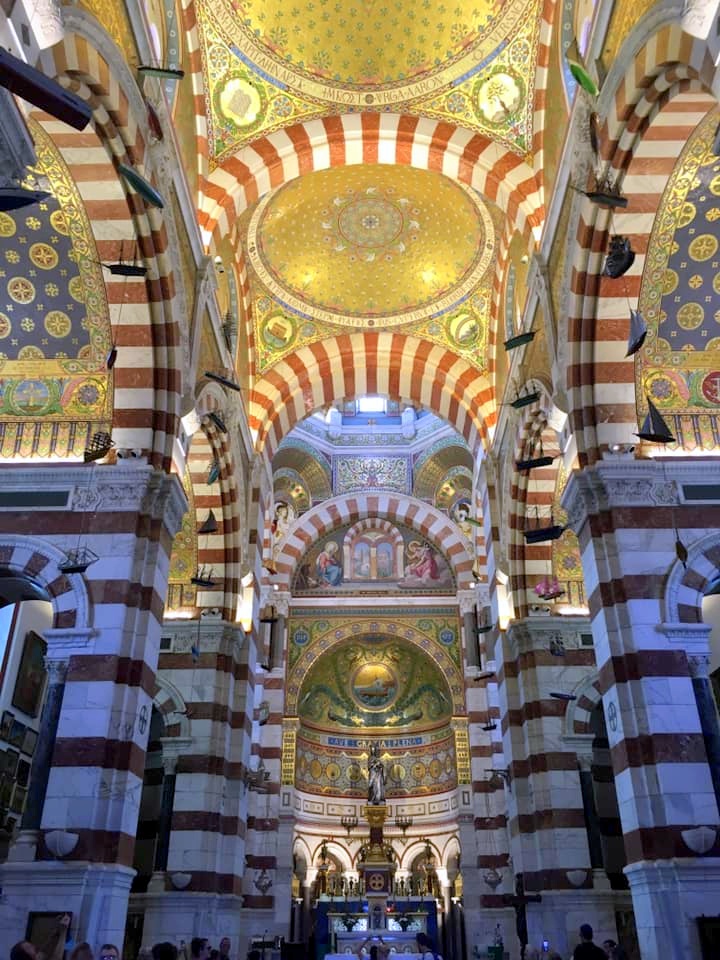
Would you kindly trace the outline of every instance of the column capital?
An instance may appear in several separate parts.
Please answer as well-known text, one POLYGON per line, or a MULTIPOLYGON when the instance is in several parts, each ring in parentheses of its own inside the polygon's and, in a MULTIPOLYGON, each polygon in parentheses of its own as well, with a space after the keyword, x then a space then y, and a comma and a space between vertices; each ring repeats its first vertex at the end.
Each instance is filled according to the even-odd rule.
POLYGON ((69 659, 61 659, 46 656, 44 659, 44 664, 48 677, 48 681, 50 685, 64 684, 66 677, 69 663, 69 659))

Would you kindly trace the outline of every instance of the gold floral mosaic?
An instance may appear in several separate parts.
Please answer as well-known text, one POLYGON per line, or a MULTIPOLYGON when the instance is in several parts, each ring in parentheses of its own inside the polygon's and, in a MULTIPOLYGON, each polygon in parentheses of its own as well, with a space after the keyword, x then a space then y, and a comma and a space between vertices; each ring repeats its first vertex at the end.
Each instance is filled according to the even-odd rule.
POLYGON ((201 0, 199 7, 211 159, 216 163, 239 147, 282 126, 333 113, 392 110, 445 119, 483 133, 524 156, 531 147, 533 98, 540 10, 538 0, 479 0, 475 3, 439 4, 424 0, 412 5, 396 0, 311 0, 305 3, 251 0, 201 0))
POLYGON ((438 173, 386 165, 357 165, 316 172, 294 180, 259 203, 249 225, 247 247, 250 263, 265 287, 293 310, 316 319, 328 319, 355 326, 373 326, 376 318, 384 327, 419 319, 428 313, 441 312, 475 288, 490 263, 494 248, 493 224, 482 201, 470 191, 438 173))
POLYGON ((476 194, 436 173, 384 165, 365 165, 330 169, 293 181, 256 206, 245 222, 250 223, 245 244, 252 297, 257 369, 261 372, 300 346, 337 334, 339 328, 349 326, 363 329, 397 327, 449 348, 485 370, 495 238, 501 212, 484 204, 476 194))
POLYGON ((648 325, 647 341, 636 362, 637 392, 641 416, 646 409, 645 397, 649 396, 662 413, 676 416, 672 426, 685 446, 715 448, 719 441, 717 415, 720 404, 720 283, 720 248, 717 225, 720 218, 720 159, 713 153, 713 142, 719 116, 715 111, 701 123, 683 151, 665 190, 649 243, 640 296, 640 309, 648 325))
MULTIPOLYGON (((49 422, 33 432, 25 430, 25 437, 33 435, 33 450, 23 447, 19 455, 67 453, 65 429, 51 426, 49 421, 73 421, 72 434, 84 445, 84 432, 75 428, 78 423, 106 425, 111 415, 112 380, 104 364, 110 344, 110 326, 103 274, 85 208, 67 168, 51 139, 36 122, 29 122, 36 148, 37 164, 31 171, 27 184, 47 190, 52 195, 39 204, 0 214, 0 420, 19 422, 33 418, 49 422)), ((13 432, 5 431, 6 442, 13 444, 13 432)))

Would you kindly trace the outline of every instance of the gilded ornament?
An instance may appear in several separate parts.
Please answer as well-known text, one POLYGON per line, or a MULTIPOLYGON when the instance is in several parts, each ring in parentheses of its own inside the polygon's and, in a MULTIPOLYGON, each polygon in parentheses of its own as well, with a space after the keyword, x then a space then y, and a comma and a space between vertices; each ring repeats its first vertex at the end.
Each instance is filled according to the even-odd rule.
POLYGON ((31 303, 35 297, 35 289, 34 285, 30 280, 21 277, 17 277, 10 280, 7 285, 7 291, 12 300, 16 303, 24 305, 31 303))
POLYGON ((48 312, 44 320, 44 326, 46 331, 52 336, 56 338, 63 338, 67 337, 71 330, 72 324, 70 319, 67 314, 62 311, 56 310, 48 312))
POLYGON ((39 242, 34 244, 30 247, 29 255, 31 260, 36 267, 45 270, 49 270, 55 268, 58 263, 58 255, 55 249, 46 243, 39 242))
POLYGON ((718 248, 718 241, 716 237, 710 234, 701 234, 693 239, 690 243, 688 249, 690 256, 693 260, 701 262, 709 259, 714 256, 718 248))
POLYGON ((16 225, 12 216, 4 212, 0 212, 0 237, 7 238, 12 237, 16 231, 16 225))

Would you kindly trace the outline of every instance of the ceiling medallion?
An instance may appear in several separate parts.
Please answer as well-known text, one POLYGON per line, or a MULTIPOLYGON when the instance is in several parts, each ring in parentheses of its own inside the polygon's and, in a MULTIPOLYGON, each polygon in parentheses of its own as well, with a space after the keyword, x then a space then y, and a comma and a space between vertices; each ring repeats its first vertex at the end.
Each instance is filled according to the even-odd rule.
MULTIPOLYGON (((465 303, 482 282, 493 260, 495 233, 490 213, 478 195, 470 188, 438 174, 409 167, 359 165, 316 172, 290 182, 259 202, 249 222, 246 252, 255 277, 284 311, 309 321, 321 321, 348 326, 386 328, 444 316, 464 304, 464 311, 455 324, 461 343, 476 339, 477 329, 465 303)), ((286 346, 295 336, 294 324, 285 317, 274 317, 264 339, 269 350, 286 346)))

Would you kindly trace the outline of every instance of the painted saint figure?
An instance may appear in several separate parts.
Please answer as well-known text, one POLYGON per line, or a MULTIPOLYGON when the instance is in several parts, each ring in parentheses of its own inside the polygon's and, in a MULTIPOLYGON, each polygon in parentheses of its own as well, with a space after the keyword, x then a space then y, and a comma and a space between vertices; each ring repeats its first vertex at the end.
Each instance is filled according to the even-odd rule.
POLYGON ((385 769, 381 759, 377 744, 373 743, 370 750, 370 755, 368 759, 368 803, 371 805, 381 805, 385 803, 385 769))
POLYGON ((407 558, 410 562, 406 565, 405 576, 416 578, 426 582, 439 579, 439 573, 435 553, 430 544, 412 540, 407 549, 407 558))
POLYGON ((343 579, 343 569, 337 556, 339 548, 337 543, 333 541, 328 541, 325 545, 324 549, 318 554, 316 561, 316 572, 319 583, 333 586, 337 586, 341 584, 343 579))

